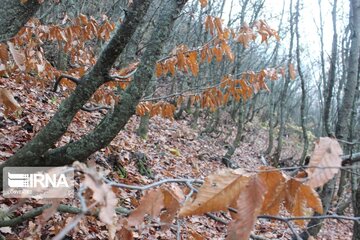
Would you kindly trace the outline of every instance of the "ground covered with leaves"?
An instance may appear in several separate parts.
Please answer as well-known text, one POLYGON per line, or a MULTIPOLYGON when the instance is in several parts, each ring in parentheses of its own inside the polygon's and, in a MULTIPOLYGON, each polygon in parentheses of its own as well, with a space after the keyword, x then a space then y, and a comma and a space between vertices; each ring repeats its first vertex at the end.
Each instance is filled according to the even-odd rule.
MULTIPOLYGON (((204 114, 200 118, 196 129, 191 128, 192 116, 188 115, 177 121, 154 117, 150 121, 148 138, 143 140, 136 133, 140 117, 134 116, 108 147, 94 154, 89 161, 89 166, 101 168, 113 181, 134 185, 143 185, 169 178, 192 178, 203 179, 207 176, 225 167, 221 162, 221 158, 227 151, 226 146, 231 143, 235 136, 236 130, 235 124, 222 122, 218 128, 219 134, 200 134, 209 120, 204 118, 204 114)), ((13 92, 15 98, 22 107, 22 113, 16 118, 6 118, 0 110, 0 160, 4 161, 34 136, 49 120, 56 111, 59 104, 69 92, 63 90, 56 93, 49 91, 50 87, 34 87, 34 82, 26 82, 16 83, 3 78, 0 84, 13 92)), ((7 227, 0 228, 1 232, 9 239, 46 239, 55 235, 72 220, 75 214, 45 211, 42 215, 11 228, 7 227)), ((245 126, 242 142, 232 158, 239 166, 247 170, 251 171, 262 165, 261 154, 267 147, 267 132, 265 124, 256 119, 245 126)), ((224 239, 227 232, 226 226, 222 223, 206 216, 193 216, 186 219, 181 226, 181 239, 224 239)), ((91 130, 104 115, 106 111, 89 113, 85 112, 78 113, 67 132, 57 144, 59 146, 78 139, 91 130)), ((108 230, 105 224, 95 216, 85 216, 67 239, 108 239, 108 230)), ((286 224, 278 221, 258 220, 253 234, 261 236, 267 239, 291 239, 291 232, 286 224)), ((325 223, 317 239, 351 239, 352 222, 328 219, 325 223)), ((150 220, 141 226, 133 233, 135 239, 176 239, 176 231, 172 228, 162 230, 158 223, 150 220)), ((0 196, 0 208, 6 210, 16 205, 12 218, 21 215, 36 207, 40 206, 46 202, 31 200, 5 199, 0 196)), ((140 199, 144 192, 134 190, 114 189, 116 195, 119 200, 119 206, 132 210, 140 205, 140 199)), ((285 142, 283 159, 289 159, 285 165, 291 165, 293 160, 301 153, 300 143, 296 136, 290 135, 285 142)), ((62 199, 61 203, 79 207, 79 201, 72 199, 62 199)), ((226 221, 230 221, 230 215, 226 213, 215 213, 216 216, 226 221)), ((181 190, 186 191, 186 186, 180 186, 181 190)), ((229 116, 221 116, 223 120, 229 116)), ((296 228, 299 232, 302 228, 296 228)))

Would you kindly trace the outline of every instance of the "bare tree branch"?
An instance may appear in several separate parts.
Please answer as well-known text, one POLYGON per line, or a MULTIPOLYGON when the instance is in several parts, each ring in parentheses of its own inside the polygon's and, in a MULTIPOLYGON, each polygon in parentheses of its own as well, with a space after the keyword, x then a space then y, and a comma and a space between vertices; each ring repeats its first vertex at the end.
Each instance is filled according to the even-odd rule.
POLYGON ((77 78, 70 75, 64 74, 63 74, 59 76, 56 81, 53 88, 53 92, 56 92, 59 85, 61 81, 61 80, 65 78, 70 80, 76 84, 77 86, 80 82, 80 79, 77 78))

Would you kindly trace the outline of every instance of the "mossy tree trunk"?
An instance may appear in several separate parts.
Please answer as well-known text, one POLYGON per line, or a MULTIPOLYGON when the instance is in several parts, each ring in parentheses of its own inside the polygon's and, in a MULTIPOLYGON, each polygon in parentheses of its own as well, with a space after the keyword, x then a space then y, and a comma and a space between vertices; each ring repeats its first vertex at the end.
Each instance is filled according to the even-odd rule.
POLYGON ((2 0, 1 3, 0 13, 1 17, 0 20, 0 42, 3 42, 9 40, 17 34, 18 32, 31 17, 37 12, 41 5, 38 0, 32 0, 24 1, 25 3, 22 3, 23 1, 15 0, 2 0))
POLYGON ((307 119, 306 112, 305 112, 307 97, 307 92, 305 86, 305 79, 302 71, 301 60, 302 62, 300 47, 300 32, 299 28, 300 4, 299 0, 297 0, 296 9, 296 39, 297 37, 296 46, 296 51, 297 67, 298 73, 301 83, 301 94, 300 121, 302 130, 303 146, 303 151, 300 160, 300 165, 304 165, 305 159, 307 155, 309 144, 308 136, 306 127, 307 119))
POLYGON ((240 100, 240 101, 238 104, 238 113, 237 126, 237 130, 235 138, 231 146, 228 146, 228 149, 226 153, 222 158, 222 163, 223 163, 228 167, 232 168, 236 168, 238 167, 237 164, 232 161, 231 158, 235 152, 236 150, 240 145, 243 131, 244 115, 244 104, 242 100, 240 100))
POLYGON ((163 44, 168 39, 174 22, 176 18, 185 4, 187 0, 168 0, 162 6, 156 30, 152 32, 150 41, 141 59, 141 63, 138 68, 131 83, 121 96, 121 101, 115 105, 113 111, 109 111, 99 124, 95 128, 94 130, 77 141, 69 143, 62 147, 54 149, 50 149, 54 144, 66 131, 74 116, 80 109, 90 98, 95 91, 104 83, 110 80, 109 72, 118 57, 129 41, 139 23, 144 16, 151 2, 150 0, 134 0, 129 9, 127 16, 124 20, 100 55, 94 67, 85 75, 81 79, 74 92, 66 99, 61 104, 58 111, 47 125, 28 143, 13 156, 0 166, 0 171, 2 174, 2 169, 7 166, 59 166, 73 163, 75 161, 84 161, 93 153, 107 146, 111 141, 125 125, 129 119, 135 112, 136 107, 146 88, 153 74, 153 70, 157 61, 160 56, 163 44))

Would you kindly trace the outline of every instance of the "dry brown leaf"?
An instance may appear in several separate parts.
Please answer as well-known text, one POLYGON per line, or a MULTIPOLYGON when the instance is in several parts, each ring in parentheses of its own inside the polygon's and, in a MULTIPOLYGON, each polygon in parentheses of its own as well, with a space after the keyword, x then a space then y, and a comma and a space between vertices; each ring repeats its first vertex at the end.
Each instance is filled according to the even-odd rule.
POLYGON ((309 179, 306 183, 313 188, 322 186, 331 179, 338 173, 342 161, 340 155, 344 154, 338 142, 334 139, 327 137, 323 137, 325 138, 320 138, 318 142, 316 142, 314 151, 312 155, 309 163, 309 167, 306 171, 309 179))
MULTIPOLYGON (((309 215, 308 207, 319 213, 322 214, 323 210, 321 201, 317 193, 309 186, 298 181, 294 179, 287 180, 287 185, 285 201, 285 206, 289 213, 294 216, 305 216, 309 215)), ((296 223, 300 225, 304 225, 304 220, 297 220, 296 223)))
POLYGON ((99 216, 100 220, 109 225, 113 224, 114 216, 116 215, 115 208, 117 204, 117 199, 110 186, 106 184, 99 179, 97 179, 93 176, 85 175, 85 178, 83 183, 86 187, 90 188, 93 192, 93 199, 100 204, 100 209, 99 216))
POLYGON ((295 80, 296 76, 296 74, 293 64, 290 63, 289 66, 289 71, 290 79, 295 80))
POLYGON ((249 239, 250 234, 253 228, 260 211, 263 204, 266 188, 264 183, 261 178, 256 175, 250 178, 247 185, 242 188, 238 199, 236 203, 237 214, 234 216, 236 218, 229 225, 227 240, 245 240, 249 239))
MULTIPOLYGON (((312 215, 312 212, 307 208, 310 208, 319 213, 322 214, 323 212, 322 204, 320 199, 317 193, 309 186, 302 184, 301 184, 297 193, 295 197, 295 200, 292 211, 292 215, 296 217, 297 216, 308 216, 312 215)), ((305 224, 305 220, 297 220, 294 222, 302 226, 305 224)))
POLYGON ((115 209, 115 208, 117 204, 117 200, 115 195, 111 188, 108 185, 104 184, 103 187, 106 192, 106 193, 104 196, 104 204, 100 209, 99 216, 100 220, 106 223, 111 225, 113 222, 114 215, 116 214, 115 209))
POLYGON ((163 189, 162 188, 162 192, 164 197, 163 203, 164 201, 164 207, 166 210, 161 213, 160 218, 162 223, 168 224, 161 227, 164 230, 168 229, 170 224, 171 224, 176 215, 176 214, 180 207, 180 203, 184 198, 184 196, 181 190, 178 186, 172 186, 170 189, 170 187, 163 189))
POLYGON ((221 47, 231 62, 235 61, 234 60, 234 55, 231 50, 230 46, 224 41, 222 41, 221 47))
POLYGON ((223 34, 222 23, 221 19, 217 17, 214 18, 214 23, 217 30, 218 35, 223 34))
POLYGON ((4 116, 9 116, 15 113, 15 114, 20 112, 21 111, 21 107, 15 99, 12 94, 11 91, 4 88, 0 88, 0 104, 3 104, 5 109, 4 114, 6 115, 4 116))
POLYGON ((186 58, 186 62, 188 66, 189 66, 191 71, 194 76, 197 76, 199 71, 199 67, 197 61, 197 52, 193 51, 194 52, 190 52, 188 58, 186 58))
POLYGON ((0 59, 3 64, 6 64, 9 59, 7 47, 4 43, 0 43, 0 59))
POLYGON ((190 236, 190 238, 188 239, 193 240, 204 240, 205 238, 199 234, 199 233, 194 230, 190 228, 189 227, 187 231, 190 236))
POLYGON ((285 198, 286 182, 286 176, 280 171, 278 171, 274 168, 264 167, 260 169, 265 171, 258 174, 260 179, 265 183, 267 191, 266 192, 261 210, 261 214, 277 215, 279 213, 280 207, 283 202, 285 198), (275 171, 269 171, 273 169, 275 171))
POLYGON ((9 41, 7 43, 9 47, 9 50, 16 64, 22 72, 26 70, 25 61, 25 54, 21 51, 16 49, 13 43, 9 41))
MULTIPOLYGON (((302 198, 302 197, 298 195, 296 198, 296 201, 294 203, 291 214, 296 217, 299 217, 308 215, 310 215, 305 213, 307 213, 306 210, 305 203, 302 198)), ((295 220, 294 222, 300 226, 304 227, 303 226, 305 225, 305 221, 303 220, 295 220)))
MULTIPOLYGON (((208 15, 206 18, 205 23, 205 30, 208 31, 210 30, 210 34, 213 35, 214 35, 214 24, 213 19, 212 17, 208 15)), ((208 49, 206 46, 206 50, 208 49)))
POLYGON ((188 200, 180 210, 179 215, 180 216, 198 215, 213 211, 227 210, 228 207, 238 198, 240 191, 248 182, 250 174, 244 172, 240 170, 236 171, 227 169, 218 172, 218 173, 211 175, 206 178, 204 183, 197 194, 195 200, 188 200))
POLYGON ((130 240, 134 239, 132 231, 127 228, 124 225, 119 232, 118 230, 116 233, 116 237, 117 235, 118 239, 125 240, 130 240))
POLYGON ((301 184, 300 182, 293 179, 291 179, 286 182, 286 189, 285 202, 285 206, 287 210, 287 211, 291 213, 294 205, 295 203, 295 199, 298 191, 301 184))
POLYGON ((208 2, 208 0, 199 0, 200 3, 202 8, 206 7, 208 2))
POLYGON ((300 187, 298 194, 300 194, 305 200, 308 207, 311 208, 318 213, 321 214, 323 213, 323 209, 321 200, 318 195, 316 191, 309 186, 304 184, 303 183, 300 187))
POLYGON ((148 191, 142 198, 138 207, 132 212, 128 218, 128 225, 131 226, 136 226, 142 223, 144 219, 144 216, 148 214, 152 217, 157 217, 160 213, 161 211, 164 207, 164 198, 163 191, 160 189, 155 189, 148 191))

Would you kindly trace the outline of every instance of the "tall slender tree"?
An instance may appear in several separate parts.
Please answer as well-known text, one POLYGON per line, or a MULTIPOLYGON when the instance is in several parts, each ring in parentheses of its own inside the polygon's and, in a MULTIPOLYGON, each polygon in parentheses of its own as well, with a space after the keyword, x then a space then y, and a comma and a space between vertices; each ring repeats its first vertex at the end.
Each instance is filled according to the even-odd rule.
POLYGON ((302 69, 301 62, 300 38, 299 22, 300 14, 300 0, 297 0, 296 7, 296 31, 295 29, 297 41, 296 42, 296 53, 297 65, 298 73, 301 83, 301 100, 300 117, 300 121, 302 130, 303 140, 303 150, 300 161, 300 165, 303 165, 306 157, 309 144, 308 136, 306 126, 306 118, 307 118, 305 110, 306 106, 307 93, 305 85, 305 81, 302 69))
POLYGON ((279 134, 277 138, 277 147, 274 154, 273 163, 274 166, 278 166, 281 156, 283 142, 283 138, 285 126, 286 114, 286 99, 288 95, 288 92, 291 74, 290 70, 291 70, 290 66, 293 65, 293 58, 294 36, 294 25, 293 0, 291 0, 289 5, 290 19, 289 23, 290 25, 290 41, 288 53, 288 63, 289 69, 284 82, 283 88, 281 92, 280 99, 280 105, 279 109, 280 113, 280 119, 279 134))

